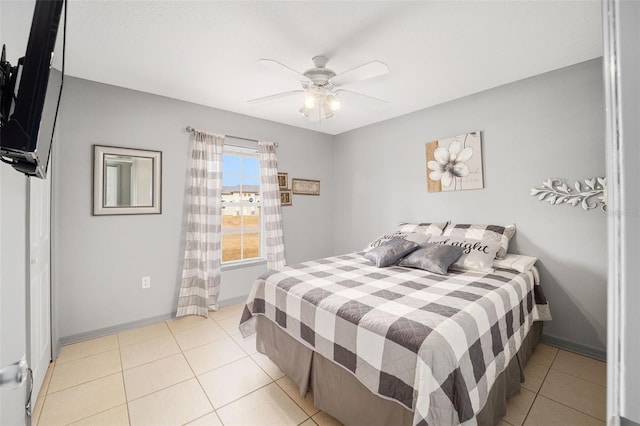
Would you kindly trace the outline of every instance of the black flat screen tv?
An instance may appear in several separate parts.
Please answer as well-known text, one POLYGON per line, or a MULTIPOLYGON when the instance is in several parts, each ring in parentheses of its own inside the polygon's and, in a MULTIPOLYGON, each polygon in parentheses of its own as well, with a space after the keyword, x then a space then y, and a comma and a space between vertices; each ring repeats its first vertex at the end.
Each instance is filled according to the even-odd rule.
POLYGON ((5 61, 4 48, 1 62, 0 95, 0 158, 3 162, 11 164, 15 169, 30 176, 46 178, 50 153, 63 81, 63 72, 51 68, 64 0, 37 0, 35 7, 25 56, 19 59, 17 65, 13 66, 5 61))

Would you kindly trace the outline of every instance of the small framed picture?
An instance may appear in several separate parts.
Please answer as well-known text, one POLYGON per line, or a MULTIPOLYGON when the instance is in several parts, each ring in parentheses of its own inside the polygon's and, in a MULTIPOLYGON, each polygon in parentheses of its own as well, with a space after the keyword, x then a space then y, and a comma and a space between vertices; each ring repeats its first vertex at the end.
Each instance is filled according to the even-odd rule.
POLYGON ((283 206, 291 206, 292 204, 292 191, 290 190, 280 190, 280 194, 281 204, 283 206))
POLYGON ((278 184, 280 189, 287 189, 288 187, 288 173, 278 173, 278 184))
POLYGON ((292 178, 292 190, 293 194, 309 195, 313 195, 320 196, 320 180, 313 180, 292 178))

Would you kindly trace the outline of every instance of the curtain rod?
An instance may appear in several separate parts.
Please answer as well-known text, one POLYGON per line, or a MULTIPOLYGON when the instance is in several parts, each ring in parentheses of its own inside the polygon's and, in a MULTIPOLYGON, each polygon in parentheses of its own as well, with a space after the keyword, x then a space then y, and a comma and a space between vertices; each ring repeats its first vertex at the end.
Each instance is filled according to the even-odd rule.
MULTIPOLYGON (((259 142, 258 140, 249 138, 242 137, 231 135, 225 135, 225 137, 241 140, 243 140, 253 142, 259 142)), ((194 133, 195 129, 191 126, 187 126, 185 130, 189 133, 194 133)), ((273 144, 277 147, 280 145, 277 142, 273 144)))

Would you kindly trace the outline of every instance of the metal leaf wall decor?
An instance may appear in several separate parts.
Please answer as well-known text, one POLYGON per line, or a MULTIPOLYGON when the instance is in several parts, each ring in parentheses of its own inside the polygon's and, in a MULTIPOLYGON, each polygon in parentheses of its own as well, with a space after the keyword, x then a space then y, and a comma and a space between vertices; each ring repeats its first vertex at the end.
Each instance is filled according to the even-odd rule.
POLYGON ((565 203, 575 207, 579 203, 584 210, 588 210, 599 207, 606 212, 607 201, 606 196, 606 178, 598 178, 584 179, 584 187, 582 182, 576 181, 573 188, 569 187, 562 179, 548 179, 542 183, 542 188, 531 188, 530 195, 535 196, 541 201, 546 201, 553 205, 557 205, 565 203))

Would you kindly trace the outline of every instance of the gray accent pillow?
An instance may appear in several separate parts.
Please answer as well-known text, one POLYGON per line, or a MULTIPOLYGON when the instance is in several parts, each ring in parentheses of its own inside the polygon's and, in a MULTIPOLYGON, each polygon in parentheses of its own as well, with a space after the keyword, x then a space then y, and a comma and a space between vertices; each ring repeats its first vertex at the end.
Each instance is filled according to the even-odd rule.
POLYGON ((395 238, 379 246, 372 249, 364 254, 364 257, 374 262, 377 267, 384 267, 396 264, 401 258, 420 247, 417 243, 399 238, 395 238))
POLYGON ((434 273, 442 275, 447 274, 449 266, 455 262, 463 253, 464 249, 461 247, 430 243, 426 243, 423 247, 413 252, 399 262, 399 266, 409 267, 422 269, 434 273))

